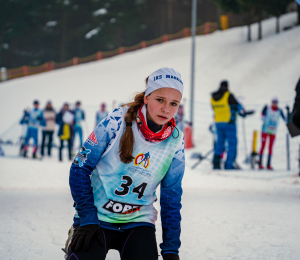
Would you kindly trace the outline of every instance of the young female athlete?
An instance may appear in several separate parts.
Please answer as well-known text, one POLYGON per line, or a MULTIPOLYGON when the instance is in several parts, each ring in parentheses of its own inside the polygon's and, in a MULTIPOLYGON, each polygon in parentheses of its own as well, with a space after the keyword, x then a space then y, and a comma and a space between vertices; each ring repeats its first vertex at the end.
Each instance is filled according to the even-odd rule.
POLYGON ((163 235, 163 242, 160 246, 162 255, 164 260, 179 260, 178 251, 180 244, 181 199, 182 191, 181 183, 184 172, 185 164, 183 134, 176 126, 175 121, 173 117, 177 111, 182 97, 183 85, 180 74, 172 68, 163 68, 156 71, 146 79, 146 91, 136 95, 133 102, 127 104, 123 107, 115 109, 112 113, 105 117, 90 135, 75 158, 70 170, 70 186, 75 205, 76 212, 73 225, 69 233, 69 240, 66 245, 67 260, 104 260, 109 249, 115 249, 119 251, 121 260, 158 260, 158 255, 154 225, 157 218, 157 212, 153 205, 156 200, 156 188, 160 184, 161 219, 163 235))

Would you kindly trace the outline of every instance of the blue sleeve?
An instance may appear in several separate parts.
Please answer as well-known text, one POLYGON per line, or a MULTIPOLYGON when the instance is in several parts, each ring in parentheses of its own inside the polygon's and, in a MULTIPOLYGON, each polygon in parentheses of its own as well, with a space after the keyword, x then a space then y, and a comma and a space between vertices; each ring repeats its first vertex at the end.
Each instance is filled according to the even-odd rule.
POLYGON ((245 109, 243 107, 240 103, 238 103, 238 107, 237 105, 239 115, 242 117, 246 117, 245 109))
POLYGON ((29 115, 24 109, 24 114, 21 120, 20 119, 20 124, 28 124, 29 119, 29 115))
POLYGON ((62 120, 62 112, 60 112, 56 115, 56 119, 55 120, 57 124, 61 124, 62 120))
POLYGON ((85 120, 85 114, 83 110, 82 111, 82 120, 85 120))
POLYGON ((184 173, 185 165, 184 144, 183 139, 180 142, 179 148, 175 154, 170 167, 167 173, 161 183, 161 194, 160 198, 161 212, 161 219, 163 235, 163 242, 160 246, 162 255, 168 253, 179 254, 179 248, 181 244, 180 239, 181 228, 180 224, 181 220, 181 216, 180 211, 181 207, 182 185, 182 180, 184 173))
POLYGON ((115 111, 102 120, 100 124, 95 129, 84 143, 83 146, 78 153, 73 162, 70 169, 69 183, 73 199, 76 204, 76 209, 80 218, 80 226, 91 224, 100 224, 97 215, 97 208, 95 207, 90 177, 101 157, 101 156, 108 146, 110 141, 113 140, 121 124, 120 115, 121 115, 119 109, 116 109, 115 111))
POLYGON ((41 112, 41 116, 40 123, 41 126, 46 126, 46 121, 44 117, 43 112, 41 112))
POLYGON ((280 114, 283 120, 287 123, 287 120, 282 110, 280 108, 280 114))
POLYGON ((262 112, 262 116, 266 116, 267 110, 267 105, 263 108, 262 112))

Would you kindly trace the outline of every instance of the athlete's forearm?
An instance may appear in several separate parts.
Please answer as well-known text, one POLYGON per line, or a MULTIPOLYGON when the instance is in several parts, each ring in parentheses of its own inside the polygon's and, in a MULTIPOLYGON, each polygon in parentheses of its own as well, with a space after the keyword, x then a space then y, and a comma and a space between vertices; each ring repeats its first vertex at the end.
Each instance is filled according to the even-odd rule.
POLYGON ((171 253, 179 254, 177 253, 181 243, 180 240, 181 227, 180 226, 181 216, 180 211, 181 207, 182 185, 182 179, 184 174, 185 164, 184 148, 184 144, 182 143, 177 151, 169 169, 169 170, 164 178, 161 183, 161 195, 160 199, 161 209, 161 217, 163 233, 163 242, 160 246, 162 250, 162 254, 171 253))
POLYGON ((171 253, 178 254, 178 250, 181 244, 180 238, 181 228, 180 224, 181 220, 181 216, 180 212, 181 206, 181 200, 182 190, 180 186, 175 188, 161 188, 161 216, 163 236, 163 242, 160 246, 162 250, 162 254, 171 253))
POLYGON ((99 222, 97 216, 97 209, 94 204, 94 200, 91 186, 90 175, 92 169, 87 171, 73 164, 70 170, 70 176, 69 181, 71 192, 73 199, 76 204, 76 209, 80 218, 80 225, 82 226, 90 224, 98 224, 99 222))

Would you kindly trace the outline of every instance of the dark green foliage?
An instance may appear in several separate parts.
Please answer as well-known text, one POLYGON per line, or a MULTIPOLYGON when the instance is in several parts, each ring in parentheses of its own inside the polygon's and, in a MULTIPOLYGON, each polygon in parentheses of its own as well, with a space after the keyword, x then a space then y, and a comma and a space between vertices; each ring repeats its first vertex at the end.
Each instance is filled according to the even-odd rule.
POLYGON ((223 11, 227 12, 240 13, 242 11, 242 7, 238 2, 237 0, 210 0, 219 6, 223 11))
MULTIPOLYGON (((191 0, 186 0, 0 0, 0 67, 14 68, 24 65, 40 65, 48 61, 54 61, 59 62, 66 61, 74 57, 84 57, 94 54, 98 51, 109 51, 122 46, 131 46, 137 44, 143 40, 153 40, 165 34, 175 33, 186 27, 190 27, 191 19, 191 0), (96 11, 103 8, 108 11, 95 16, 96 11), (90 31, 90 38, 86 37, 90 31)), ((198 1, 198 25, 202 24, 207 21, 215 22, 217 18, 215 6, 208 0, 198 1)))
MULTIPOLYGON (((273 16, 279 17, 281 15, 286 12, 286 7, 292 0, 210 0, 217 4, 223 11, 228 12, 239 13, 243 12, 247 18, 246 25, 247 23, 249 31, 248 34, 248 40, 251 40, 250 24, 256 20, 259 24, 259 34, 258 38, 261 39, 262 35, 261 30, 261 21, 264 17, 273 16)), ((278 28, 278 23, 277 26, 278 28)))
POLYGON ((1 12, 0 21, 0 66, 13 67, 24 65, 39 65, 49 60, 60 61, 65 61, 75 56, 84 57, 95 53, 100 50, 105 51, 118 48, 120 46, 129 46, 137 43, 139 33, 144 29, 140 26, 141 6, 136 0, 21 0, 7 0, 5 1, 0 1, 0 8, 1 12), (107 13, 96 15, 93 14, 101 8, 106 9, 107 13), (93 35, 89 38, 84 37, 93 29, 98 32, 93 35))

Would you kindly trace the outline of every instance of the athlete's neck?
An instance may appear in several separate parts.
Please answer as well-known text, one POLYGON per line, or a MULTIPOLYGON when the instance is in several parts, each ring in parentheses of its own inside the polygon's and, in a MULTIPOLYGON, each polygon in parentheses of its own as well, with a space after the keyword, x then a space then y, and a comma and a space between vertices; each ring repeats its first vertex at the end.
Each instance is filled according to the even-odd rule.
POLYGON ((157 125, 156 123, 149 119, 147 119, 147 125, 150 130, 155 133, 159 131, 159 129, 160 131, 162 127, 161 125, 157 125))

